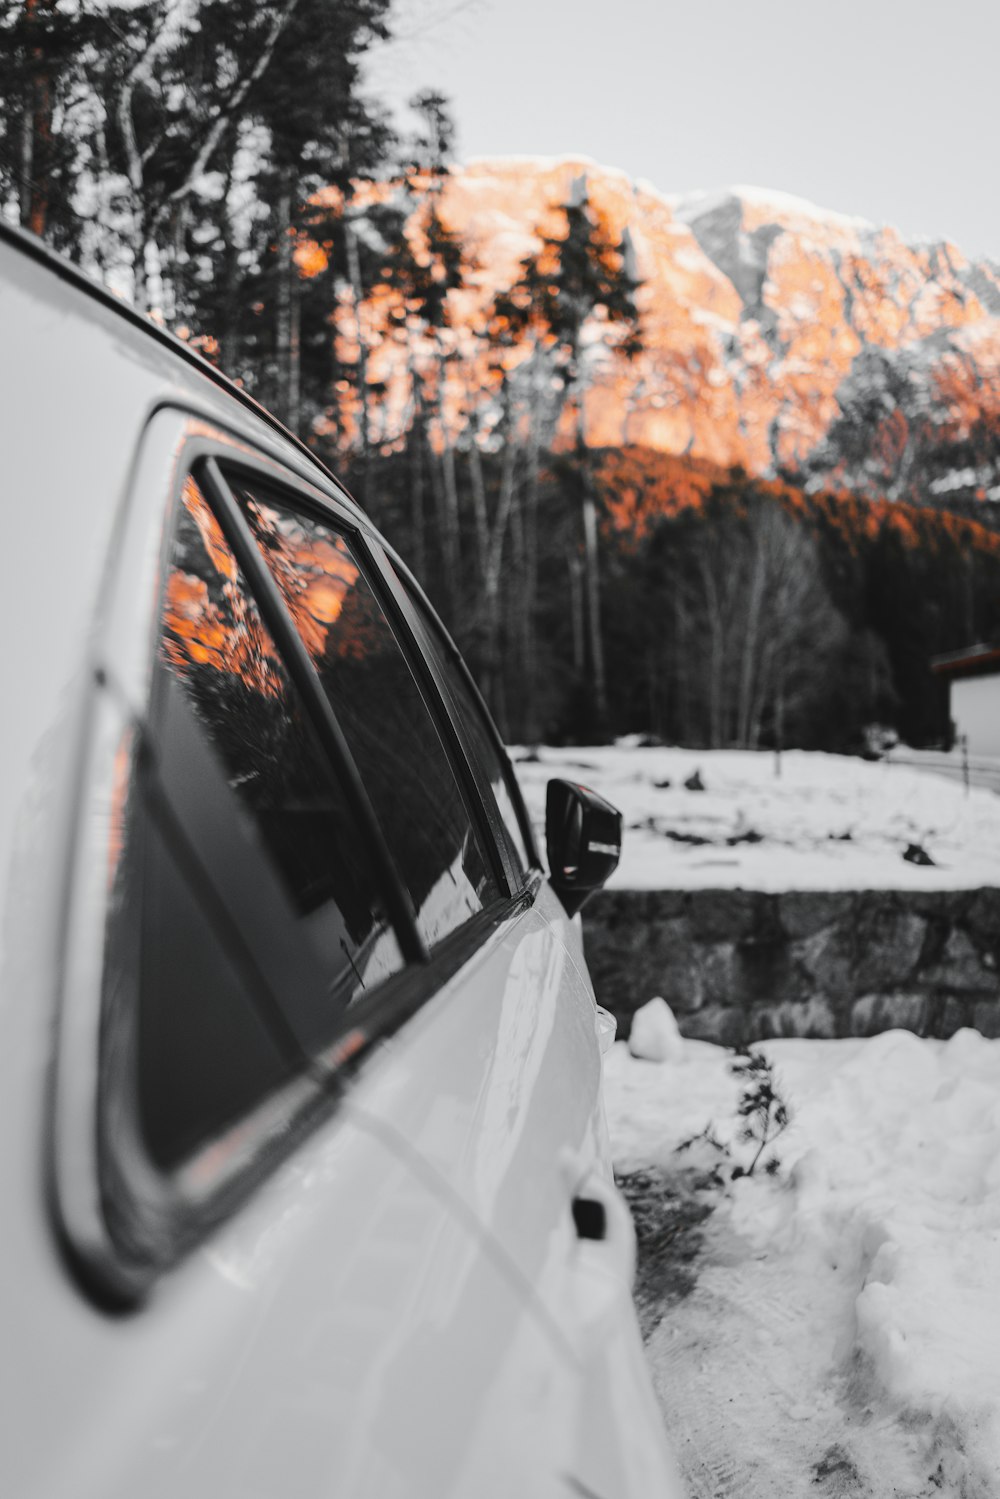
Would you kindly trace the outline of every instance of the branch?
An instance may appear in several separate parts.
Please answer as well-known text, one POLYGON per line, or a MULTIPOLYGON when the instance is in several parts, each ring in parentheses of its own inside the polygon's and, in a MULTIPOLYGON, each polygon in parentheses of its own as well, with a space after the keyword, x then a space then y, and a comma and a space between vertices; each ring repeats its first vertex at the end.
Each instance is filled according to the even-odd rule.
POLYGON ((270 62, 279 39, 299 0, 286 0, 284 8, 274 17, 265 42, 254 66, 218 113, 183 183, 171 193, 157 218, 161 218, 167 207, 189 196, 198 178, 205 170, 233 116, 241 106, 249 91, 265 72, 270 62))
POLYGON ((172 40, 172 32, 168 26, 162 24, 153 40, 140 55, 129 72, 119 98, 116 112, 119 129, 126 157, 126 169, 129 182, 134 194, 140 198, 144 185, 144 158, 138 147, 132 115, 132 101, 138 85, 151 81, 153 65, 160 54, 172 40))

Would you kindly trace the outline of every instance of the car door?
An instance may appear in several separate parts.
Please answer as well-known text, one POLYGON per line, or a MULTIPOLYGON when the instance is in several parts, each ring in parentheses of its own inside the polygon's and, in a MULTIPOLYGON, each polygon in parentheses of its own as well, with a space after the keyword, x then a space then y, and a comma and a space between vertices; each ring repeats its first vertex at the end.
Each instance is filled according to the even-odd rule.
MULTIPOLYGON (((25 1279, 9 1333, 25 1359, 7 1409, 9 1491, 48 1499, 173 1494, 224 1496, 547 1494, 571 1492, 574 1409, 566 1394, 576 1355, 546 1308, 527 1299, 517 1265, 407 1129, 412 1089, 436 1090, 436 1071, 421 1076, 424 1038, 451 1004, 476 1003, 459 982, 468 964, 536 918, 505 890, 504 858, 477 803, 410 646, 382 674, 413 707, 409 735, 437 815, 412 827, 391 768, 354 760, 371 724, 350 718, 361 666, 386 633, 357 517, 263 454, 180 412, 162 410, 147 429, 97 628, 68 902, 51 1153, 63 1266, 17 1226, 25 1279), (238 547, 228 526, 255 484, 330 518, 335 542, 308 555, 309 583, 297 614, 251 559, 263 540, 263 505, 238 547), (302 673, 361 598, 334 658, 348 696, 328 718, 302 673), (43 1441, 38 1412, 59 1443, 43 1441), (380 830, 400 824, 398 845, 380 830)), ((488 1071, 491 1017, 485 1015, 475 1065, 488 1071)))
MULTIPOLYGON (((610 1180, 603 1120, 597 1008, 580 954, 578 934, 538 869, 531 834, 501 747, 456 653, 404 569, 391 563, 374 536, 354 542, 354 562, 363 551, 382 621, 391 621, 399 652, 407 655, 438 720, 441 738, 481 812, 484 838, 493 840, 509 900, 494 903, 494 921, 470 923, 473 944, 466 958, 408 1024, 395 1067, 354 1098, 371 1127, 428 1166, 457 1211, 487 1232, 523 1290, 525 1304, 547 1327, 570 1372, 566 1381, 571 1473, 595 1493, 646 1493, 666 1472, 658 1422, 641 1359, 630 1298, 634 1246, 629 1215, 610 1180)), ((267 524, 257 523, 257 542, 291 608, 308 589, 311 560, 345 540, 334 524, 297 504, 293 494, 263 496, 267 524)), ((406 746, 396 772, 405 781, 412 748, 391 704, 381 732, 406 746)), ((313 657, 336 710, 339 666, 329 660, 330 646, 313 657)), ((381 747, 359 741, 357 759, 363 779, 381 747)), ((410 881, 419 920, 426 920, 419 888, 410 881)), ((386 805, 385 791, 375 790, 376 804, 386 805)))

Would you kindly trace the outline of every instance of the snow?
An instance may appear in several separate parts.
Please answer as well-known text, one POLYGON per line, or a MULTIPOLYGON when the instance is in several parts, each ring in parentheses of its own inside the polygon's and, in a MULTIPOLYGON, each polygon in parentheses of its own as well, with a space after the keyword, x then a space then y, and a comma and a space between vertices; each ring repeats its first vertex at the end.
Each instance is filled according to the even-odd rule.
POLYGON ((512 754, 542 848, 544 844, 544 797, 547 780, 557 776, 590 786, 623 811, 625 832, 622 860, 608 888, 629 889, 736 887, 768 891, 792 889, 956 889, 1000 884, 1000 795, 975 785, 967 793, 960 783, 912 766, 804 751, 784 752, 778 777, 773 753, 734 751, 695 751, 622 743, 612 747, 513 749, 512 754), (910 844, 922 846, 935 862, 928 867, 907 862, 901 857, 910 844), (698 770, 706 790, 689 792, 683 784, 698 770))
POLYGON ((1000 1044, 965 1029, 944 1043, 893 1030, 870 1040, 777 1040, 763 1044, 793 1118, 777 1145, 781 1174, 729 1180, 732 1161, 747 1162, 749 1147, 736 1141, 739 1082, 727 1070, 731 1054, 708 1043, 687 1040, 680 1055, 660 1064, 637 1060, 619 1042, 606 1059, 606 1099, 616 1169, 687 1164, 694 1153, 675 1148, 709 1124, 733 1157, 699 1147, 724 1165, 724 1184, 710 1193, 718 1205, 707 1223, 695 1290, 669 1309, 647 1345, 655 1383, 692 1499, 798 1499, 807 1494, 995 1499, 1000 1492, 1000 1044))
POLYGON ((718 190, 700 190, 669 200, 680 218, 688 222, 725 205, 734 198, 768 215, 777 223, 783 219, 804 220, 823 225, 861 232, 873 229, 871 222, 861 217, 822 208, 808 200, 783 191, 742 184, 738 184, 718 190))
POLYGON ((633 1057, 653 1062, 678 1062, 682 1059, 684 1042, 672 1011, 662 997, 655 997, 634 1013, 628 1045, 630 1053, 633 1057))

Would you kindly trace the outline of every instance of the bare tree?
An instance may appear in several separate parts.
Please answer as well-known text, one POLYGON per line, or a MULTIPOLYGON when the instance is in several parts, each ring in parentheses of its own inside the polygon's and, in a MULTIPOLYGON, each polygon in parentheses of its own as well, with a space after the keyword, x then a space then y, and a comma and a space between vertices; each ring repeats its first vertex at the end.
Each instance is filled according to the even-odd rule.
POLYGON ((704 737, 709 745, 758 749, 766 730, 772 739, 784 739, 787 726, 800 722, 823 691, 825 665, 844 645, 846 625, 831 601, 824 582, 815 537, 767 495, 754 497, 741 509, 717 507, 699 530, 690 562, 678 576, 679 605, 687 624, 686 672, 702 708, 704 737))

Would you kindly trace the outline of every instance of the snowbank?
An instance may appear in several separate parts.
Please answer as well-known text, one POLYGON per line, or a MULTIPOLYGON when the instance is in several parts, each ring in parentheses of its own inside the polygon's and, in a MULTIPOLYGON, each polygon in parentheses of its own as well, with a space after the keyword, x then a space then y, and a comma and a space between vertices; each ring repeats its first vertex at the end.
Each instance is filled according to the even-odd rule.
MULTIPOLYGON (((816 1483, 836 1470, 870 1479, 881 1463, 884 1485, 842 1490, 870 1494, 953 1494, 964 1499, 995 1499, 1000 1492, 1000 1044, 964 1029, 947 1042, 926 1041, 896 1030, 865 1041, 776 1041, 763 1044, 793 1111, 793 1124, 777 1143, 782 1176, 732 1182, 712 1221, 714 1235, 729 1246, 703 1274, 726 1339, 710 1388, 729 1406, 725 1419, 739 1427, 739 1408, 750 1400, 745 1372, 726 1396, 728 1369, 764 1368, 774 1387, 746 1425, 762 1455, 759 1490, 744 1456, 745 1496, 786 1492, 774 1479, 794 1432, 802 1452, 816 1451, 816 1483), (764 1303, 756 1321, 742 1314, 764 1303), (735 1314, 718 1313, 720 1296, 735 1314), (782 1339, 782 1314, 789 1320, 789 1335, 782 1339), (798 1305, 800 1332, 790 1328, 798 1305)), ((738 1082, 728 1073, 729 1054, 707 1043, 686 1041, 681 1061, 657 1064, 635 1060, 620 1042, 606 1061, 606 1093, 613 1148, 618 1169, 676 1161, 675 1146, 712 1122, 722 1142, 733 1140, 738 1082)), ((682 1331, 704 1366, 710 1339, 707 1309, 698 1331, 696 1297, 690 1310, 650 1352, 670 1423, 671 1405, 682 1409, 694 1365, 669 1382, 682 1331)))
POLYGON ((774 891, 797 889, 957 889, 1000 884, 1000 795, 979 787, 969 791, 945 777, 889 762, 871 763, 850 757, 795 751, 783 754, 779 778, 773 753, 702 751, 624 746, 511 751, 537 828, 544 829, 544 787, 551 776, 587 783, 623 811, 626 831, 622 861, 608 887, 621 889, 734 888, 774 891), (909 844, 924 848, 935 863, 923 867, 902 859, 909 844), (706 789, 692 792, 683 785, 698 770, 706 789))

